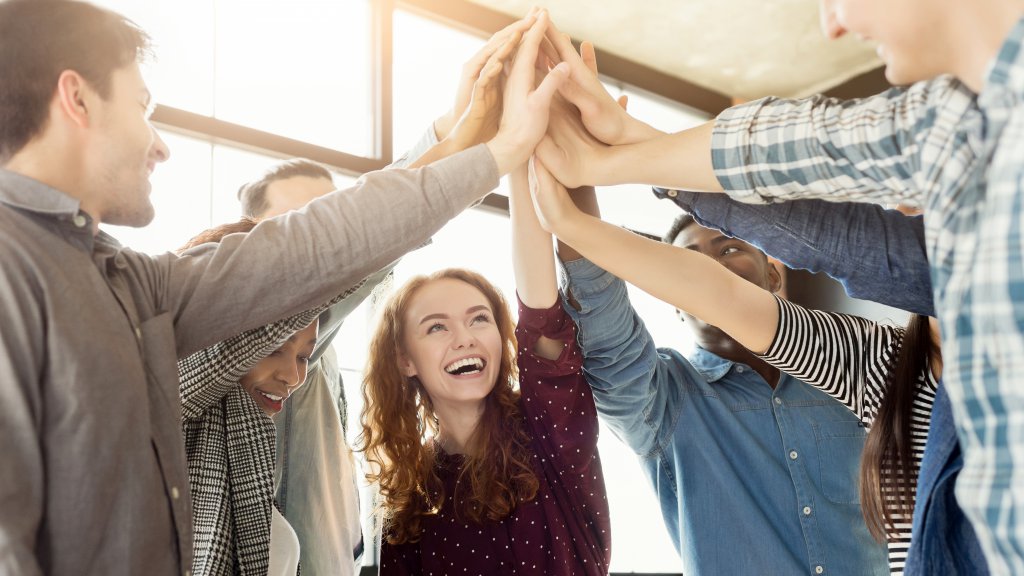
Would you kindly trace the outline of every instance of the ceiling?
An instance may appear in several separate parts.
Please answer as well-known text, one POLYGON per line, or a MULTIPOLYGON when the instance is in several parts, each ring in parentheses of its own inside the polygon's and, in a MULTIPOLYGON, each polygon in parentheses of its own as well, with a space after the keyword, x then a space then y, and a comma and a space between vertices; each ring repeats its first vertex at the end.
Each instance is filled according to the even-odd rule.
POLYGON ((557 26, 578 40, 590 40, 599 49, 645 65, 658 71, 730 97, 752 99, 767 95, 797 97, 824 91, 881 65, 872 46, 851 38, 830 41, 824 38, 819 28, 818 0, 469 0, 474 3, 517 18, 536 5, 546 7, 557 26))

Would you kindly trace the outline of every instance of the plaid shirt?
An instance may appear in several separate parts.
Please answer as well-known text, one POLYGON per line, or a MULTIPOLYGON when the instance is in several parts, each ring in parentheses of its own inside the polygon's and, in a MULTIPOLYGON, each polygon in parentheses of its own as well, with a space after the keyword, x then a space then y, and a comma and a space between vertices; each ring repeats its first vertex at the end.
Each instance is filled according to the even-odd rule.
POLYGON ((718 180, 731 196, 746 203, 816 197, 839 201, 905 202, 925 208, 926 240, 943 337, 944 377, 965 451, 964 468, 957 486, 957 498, 974 524, 993 573, 1024 573, 1024 379, 1024 105, 1024 23, 1023 19, 1010 32, 990 70, 982 93, 974 94, 955 79, 944 77, 862 100, 842 102, 821 97, 795 101, 765 99, 728 110, 716 120, 711 154, 718 180))

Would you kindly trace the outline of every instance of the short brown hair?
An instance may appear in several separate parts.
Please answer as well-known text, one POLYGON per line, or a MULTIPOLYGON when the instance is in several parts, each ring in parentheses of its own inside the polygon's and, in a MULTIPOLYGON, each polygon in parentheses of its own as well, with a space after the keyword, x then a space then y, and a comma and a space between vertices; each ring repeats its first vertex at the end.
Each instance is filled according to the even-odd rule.
POLYGON ((141 61, 149 51, 150 43, 148 35, 132 21, 117 13, 82 2, 70 0, 7 0, 0 3, 0 163, 5 163, 42 131, 48 120, 49 109, 60 75, 67 70, 78 72, 103 99, 109 98, 112 72, 132 63, 141 61))
POLYGON ((219 243, 225 236, 236 233, 248 233, 258 224, 257 220, 248 217, 244 217, 238 221, 219 225, 204 231, 195 236, 175 252, 179 254, 194 247, 207 243, 219 243))
POLYGON ((259 179, 242 185, 237 192, 237 196, 242 206, 242 212, 244 216, 252 218, 259 218, 268 207, 266 196, 267 187, 273 182, 299 176, 304 176, 312 178, 322 178, 333 181, 331 173, 322 165, 310 160, 302 158, 297 158, 276 164, 267 170, 265 174, 259 179))

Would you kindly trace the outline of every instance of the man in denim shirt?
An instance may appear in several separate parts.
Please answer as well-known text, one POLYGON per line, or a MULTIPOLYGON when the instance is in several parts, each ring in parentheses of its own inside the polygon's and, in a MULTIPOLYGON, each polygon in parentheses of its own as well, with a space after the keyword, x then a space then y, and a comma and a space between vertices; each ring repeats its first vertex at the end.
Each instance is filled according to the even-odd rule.
MULTIPOLYGON (((672 349, 658 349, 629 302, 625 283, 560 245, 569 312, 578 325, 586 376, 592 387, 599 413, 615 434, 641 457, 641 463, 660 499, 663 517, 682 560, 684 574, 889 574, 885 548, 872 540, 863 522, 858 501, 856 477, 865 434, 853 414, 825 394, 767 365, 719 330, 690 317, 685 320, 694 331, 699 347, 687 357, 672 349)), ((764 256, 752 248, 751 270, 732 270, 767 289, 778 289, 778 276, 764 256)), ((693 226, 670 233, 676 244, 688 245, 693 226)), ((715 241, 701 242, 696 248, 708 254, 715 241)))
MULTIPOLYGON (((812 200, 762 206, 743 204, 718 196, 654 188, 655 196, 671 199, 703 225, 750 242, 792 268, 825 273, 841 282, 849 295, 930 316, 934 314, 930 276, 924 241, 923 219, 868 204, 841 204, 812 200)), ((929 436, 921 466, 913 522, 913 538, 904 569, 904 575, 944 575, 989 573, 977 537, 956 501, 952 490, 963 463, 948 396, 940 385, 933 408, 929 436)))

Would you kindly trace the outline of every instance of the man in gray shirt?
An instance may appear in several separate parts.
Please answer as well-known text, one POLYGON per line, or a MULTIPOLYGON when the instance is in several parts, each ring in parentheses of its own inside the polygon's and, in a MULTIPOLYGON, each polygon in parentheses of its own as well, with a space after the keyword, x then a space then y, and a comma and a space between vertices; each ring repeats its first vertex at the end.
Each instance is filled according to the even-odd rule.
POLYGON ((446 141, 446 157, 418 170, 392 170, 367 174, 353 190, 312 201, 305 210, 264 221, 247 235, 232 235, 216 246, 205 245, 183 255, 152 257, 125 249, 97 228, 101 222, 144 227, 153 217, 148 174, 170 154, 148 120, 149 94, 139 72, 138 59, 148 44, 144 33, 118 14, 70 0, 10 0, 0 4, 0 364, 0 433, 5 445, 0 454, 0 574, 131 574, 182 575, 191 564, 192 537, 181 429, 177 359, 230 336, 316 306, 419 245, 448 220, 496 186, 498 177, 524 162, 545 130, 550 97, 568 72, 559 66, 534 90, 534 62, 547 22, 546 13, 535 14, 507 82, 499 130, 487 143, 446 141), (288 285, 286 294, 271 288, 288 285))

